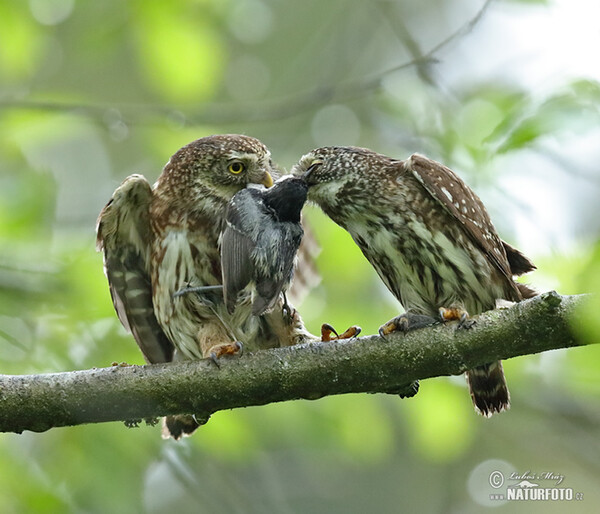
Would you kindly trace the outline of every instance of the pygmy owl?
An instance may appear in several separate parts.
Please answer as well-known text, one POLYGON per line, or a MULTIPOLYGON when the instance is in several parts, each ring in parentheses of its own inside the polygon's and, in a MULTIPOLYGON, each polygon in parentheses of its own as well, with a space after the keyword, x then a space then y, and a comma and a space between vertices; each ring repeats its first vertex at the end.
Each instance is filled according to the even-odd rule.
MULTIPOLYGON (((252 315, 252 296, 247 292, 240 295, 237 308, 231 313, 222 302, 206 302, 196 295, 173 295, 184 287, 221 285, 222 270, 218 242, 220 233, 225 229, 225 214, 228 203, 235 194, 251 183, 271 186, 273 168, 268 149, 259 140, 241 135, 216 135, 199 139, 178 150, 168 162, 152 188, 142 175, 131 175, 119 186, 98 217, 97 246, 104 254, 105 269, 114 306, 121 322, 133 334, 147 361, 152 363, 183 359, 199 359, 231 352, 240 340, 251 350, 280 346, 287 346, 314 339, 305 329, 297 312, 285 313, 282 299, 278 297, 270 303, 274 308, 260 317, 252 315)), ((191 415, 167 416, 165 434, 178 438, 193 431, 199 424, 191 415)))
MULTIPOLYGON (((520 252, 500 239, 482 202, 470 188, 448 168, 417 153, 403 162, 366 149, 350 147, 327 147, 317 149, 302 157, 291 173, 303 176, 309 185, 308 199, 318 204, 333 221, 348 231, 388 288, 404 307, 407 313, 386 323, 379 332, 384 334, 397 328, 411 327, 411 315, 449 318, 449 313, 456 313, 465 321, 466 312, 476 314, 495 308, 498 298, 515 302, 534 295, 532 290, 514 281, 512 277, 535 269, 533 263, 520 252)), ((486 416, 507 409, 510 401, 501 362, 497 361, 468 370, 466 374, 473 402, 477 411, 486 416)))

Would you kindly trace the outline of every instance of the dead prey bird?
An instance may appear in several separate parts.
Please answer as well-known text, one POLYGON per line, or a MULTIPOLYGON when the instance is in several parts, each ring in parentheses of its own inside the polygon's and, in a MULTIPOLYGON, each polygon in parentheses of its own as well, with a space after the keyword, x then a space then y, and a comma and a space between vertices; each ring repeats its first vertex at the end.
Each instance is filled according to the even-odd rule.
MULTIPOLYGON (((286 176, 280 179, 271 188, 262 188, 248 187, 235 194, 228 205, 226 216, 226 225, 221 236, 221 252, 222 286, 189 287, 177 291, 176 296, 188 293, 197 293, 203 298, 221 291, 228 311, 232 314, 235 309, 239 293, 252 283, 252 314, 259 317, 274 308, 280 294, 284 294, 292 279, 296 254, 304 233, 300 220, 300 213, 306 201, 308 188, 303 178, 286 176)), ((289 308, 285 299, 283 308, 289 308)))

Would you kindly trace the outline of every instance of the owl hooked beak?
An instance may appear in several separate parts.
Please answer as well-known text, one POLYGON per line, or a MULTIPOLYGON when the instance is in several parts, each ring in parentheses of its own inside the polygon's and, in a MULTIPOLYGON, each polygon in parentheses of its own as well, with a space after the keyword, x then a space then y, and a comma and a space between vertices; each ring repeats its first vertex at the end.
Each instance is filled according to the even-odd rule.
POLYGON ((270 188, 274 184, 273 179, 271 175, 268 171, 265 171, 261 184, 265 186, 266 188, 270 188))

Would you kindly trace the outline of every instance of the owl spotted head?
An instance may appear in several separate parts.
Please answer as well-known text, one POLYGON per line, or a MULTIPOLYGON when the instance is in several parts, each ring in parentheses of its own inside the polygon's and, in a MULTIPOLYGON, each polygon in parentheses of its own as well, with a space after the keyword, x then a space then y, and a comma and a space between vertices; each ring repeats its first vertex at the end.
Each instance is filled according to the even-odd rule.
POLYGON ((303 156, 300 160, 292 169, 292 175, 301 176, 306 180, 309 187, 308 199, 322 206, 337 204, 341 198, 348 200, 357 195, 363 194, 369 184, 371 171, 378 167, 371 162, 376 158, 377 154, 369 150, 355 147, 322 147, 314 150, 303 156))
POLYGON ((210 136, 198 139, 181 148, 171 157, 158 182, 179 195, 182 190, 195 191, 199 196, 209 192, 228 201, 236 192, 250 184, 261 184, 267 187, 273 186, 272 171, 273 167, 269 150, 257 139, 242 135, 227 134, 210 136))

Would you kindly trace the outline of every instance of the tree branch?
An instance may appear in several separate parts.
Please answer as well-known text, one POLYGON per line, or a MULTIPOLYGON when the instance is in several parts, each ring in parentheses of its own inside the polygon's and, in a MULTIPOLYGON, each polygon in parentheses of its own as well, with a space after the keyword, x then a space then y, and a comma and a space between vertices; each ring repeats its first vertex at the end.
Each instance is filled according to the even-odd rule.
POLYGON ((476 317, 477 323, 473 330, 456 330, 455 324, 433 326, 406 334, 392 334, 384 340, 377 336, 367 336, 348 341, 310 344, 263 351, 224 361, 219 369, 207 360, 140 366, 116 367, 40 375, 0 376, 0 432, 44 431, 54 427, 122 420, 133 420, 180 413, 199 413, 203 417, 220 410, 298 399, 315 399, 329 395, 366 392, 398 392, 417 379, 460 374, 471 367, 496 360, 599 342, 577 340, 570 327, 577 319, 577 307, 584 302, 585 296, 563 296, 550 292, 506 309, 498 309, 476 317))

